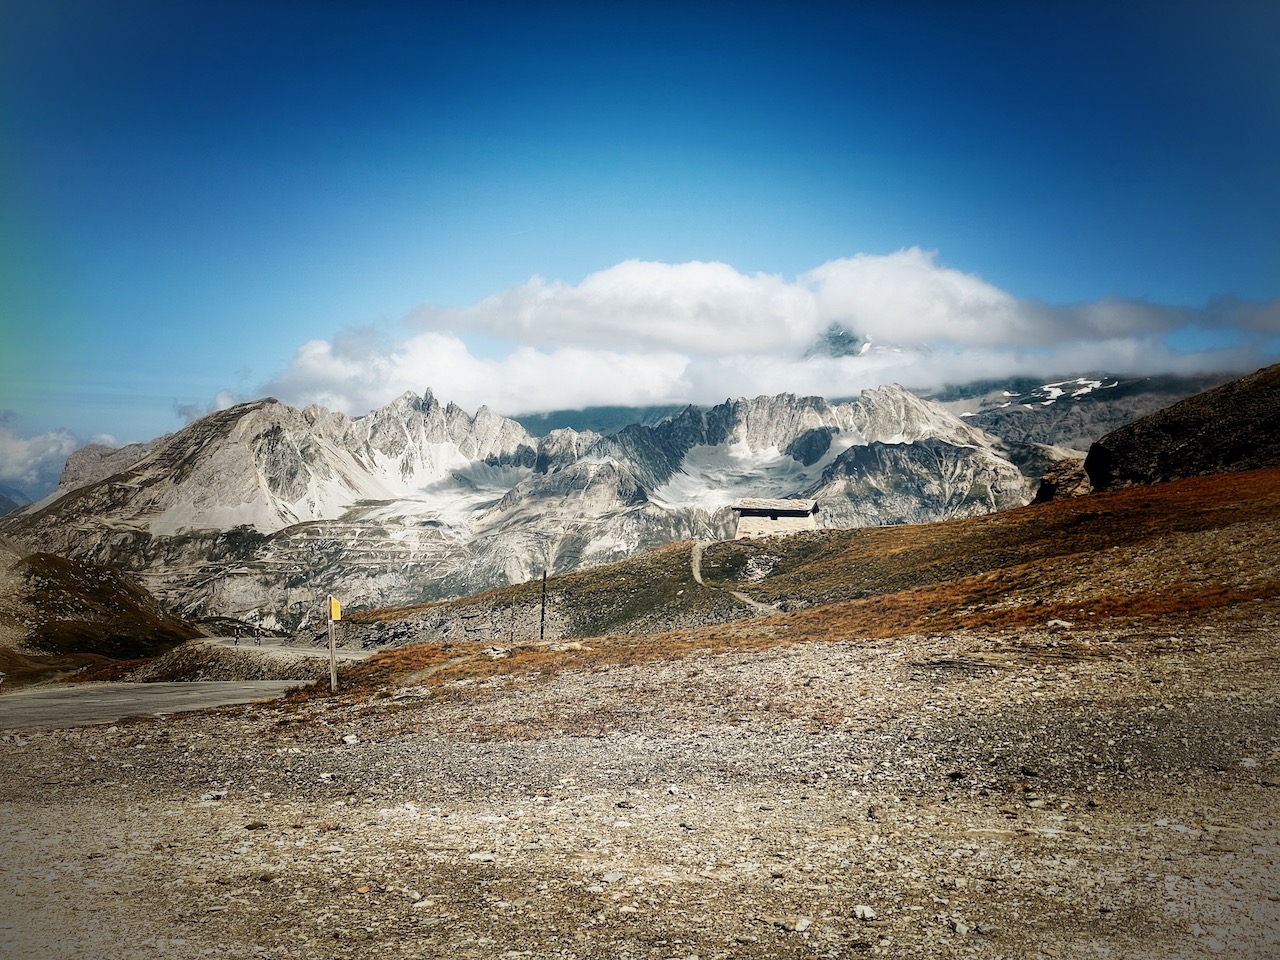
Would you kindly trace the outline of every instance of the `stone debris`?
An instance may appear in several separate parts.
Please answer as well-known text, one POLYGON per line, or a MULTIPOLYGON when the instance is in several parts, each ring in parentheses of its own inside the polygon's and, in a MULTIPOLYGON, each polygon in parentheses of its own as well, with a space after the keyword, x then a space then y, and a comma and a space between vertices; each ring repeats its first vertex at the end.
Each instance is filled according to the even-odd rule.
POLYGON ((1042 631, 897 637, 703 655, 605 669, 504 675, 502 684, 404 686, 389 697, 327 696, 0 738, 0 956, 68 958, 419 958, 424 956, 745 960, 860 957, 1223 956, 1253 960, 1280 956, 1280 732, 1275 639, 1280 633, 1280 601, 1266 601, 1174 619, 1159 631, 1136 625, 1074 630, 1075 655, 1042 631), (967 667, 999 652, 1000 670, 967 667))

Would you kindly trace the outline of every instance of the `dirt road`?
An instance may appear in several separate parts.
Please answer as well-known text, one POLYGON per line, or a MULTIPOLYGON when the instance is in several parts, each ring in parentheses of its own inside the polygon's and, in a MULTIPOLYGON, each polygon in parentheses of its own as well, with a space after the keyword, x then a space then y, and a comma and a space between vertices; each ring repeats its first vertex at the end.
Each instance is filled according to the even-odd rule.
MULTIPOLYGON (((219 636, 197 642, 280 658, 316 657, 329 658, 329 650, 328 645, 318 645, 296 641, 265 637, 258 643, 252 636, 241 637, 237 643, 234 637, 219 636)), ((336 659, 347 661, 364 659, 373 654, 374 650, 338 645, 335 650, 336 659)))
POLYGON ((300 683, 290 680, 267 680, 263 681, 215 681, 192 683, 99 683, 28 687, 0 696, 0 730, 66 727, 115 721, 133 716, 161 716, 276 697, 300 683))

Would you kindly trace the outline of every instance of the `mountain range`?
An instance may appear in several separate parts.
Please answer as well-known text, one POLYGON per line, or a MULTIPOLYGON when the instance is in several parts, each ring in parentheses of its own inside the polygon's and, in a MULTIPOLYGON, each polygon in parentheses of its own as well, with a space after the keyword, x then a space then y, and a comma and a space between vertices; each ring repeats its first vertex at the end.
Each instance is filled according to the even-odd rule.
POLYGON ((922 394, 968 422, 1010 442, 1042 443, 1085 452, 1095 440, 1121 427, 1193 395, 1222 384, 1236 376, 1227 373, 1130 377, 1094 372, 1049 382, 1023 377, 1001 380, 976 381, 922 394))
MULTIPOLYGON (((844 402, 783 394, 671 411, 648 407, 630 419, 621 408, 551 414, 536 423, 543 435, 483 407, 473 415, 433 396, 408 393, 364 416, 353 417, 314 406, 298 409, 267 398, 213 413, 164 438, 120 448, 85 446, 68 460, 58 490, 0 520, 0 531, 29 549, 126 570, 183 618, 233 617, 291 631, 322 618, 324 597, 332 592, 351 606, 393 606, 455 597, 629 557, 679 539, 730 539, 735 529, 731 504, 740 497, 816 499, 822 527, 851 527, 919 523, 986 513, 1026 504, 1046 471, 1079 451, 1061 446, 1052 426, 1026 430, 1027 419, 1053 409, 1097 408, 1086 420, 1100 422, 1113 397, 1124 410, 1196 383, 1169 380, 1144 394, 1138 380, 1078 378, 1071 385, 979 384, 929 401, 897 385, 881 387, 844 402), (994 396, 1018 397, 1022 438, 1010 442, 981 427, 1014 405, 994 396)), ((1082 418, 1068 414, 1053 420, 1081 430, 1082 418)))
POLYGON ((633 555, 674 540, 733 536, 732 502, 743 495, 818 499, 824 524, 835 526, 917 522, 989 512, 1027 502, 1035 484, 1014 462, 1030 463, 1043 452, 1006 444, 900 387, 888 385, 844 403, 785 395, 728 401, 706 410, 691 406, 655 424, 634 423, 610 435, 561 427, 536 438, 517 422, 482 408, 473 416, 454 405, 409 393, 360 418, 312 406, 299 410, 268 398, 214 413, 156 442, 117 450, 88 446, 70 457, 59 490, 3 520, 4 533, 35 549, 130 570, 169 607, 182 616, 236 616, 290 629, 315 617, 325 595, 333 592, 352 604, 385 605, 450 597, 633 555))

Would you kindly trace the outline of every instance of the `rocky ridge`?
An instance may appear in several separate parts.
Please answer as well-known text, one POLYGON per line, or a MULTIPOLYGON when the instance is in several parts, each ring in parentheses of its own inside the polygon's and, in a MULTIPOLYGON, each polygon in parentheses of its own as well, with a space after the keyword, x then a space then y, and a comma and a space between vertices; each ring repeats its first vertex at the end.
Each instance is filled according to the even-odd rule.
POLYGON ((1261 469, 1280 465, 1280 363, 1180 402, 1107 434, 1090 447, 1084 466, 1094 489, 1101 490, 1136 484, 1146 484, 1231 471, 1261 469))

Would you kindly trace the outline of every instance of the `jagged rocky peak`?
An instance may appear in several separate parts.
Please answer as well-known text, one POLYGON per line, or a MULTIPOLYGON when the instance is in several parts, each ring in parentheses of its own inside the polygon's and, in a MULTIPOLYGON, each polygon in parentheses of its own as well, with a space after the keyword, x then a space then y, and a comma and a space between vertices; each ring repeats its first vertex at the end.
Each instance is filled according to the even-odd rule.
POLYGON ((824 454, 833 437, 843 433, 855 442, 909 443, 928 437, 942 437, 959 444, 986 444, 989 439, 938 405, 922 399, 900 385, 894 384, 863 391, 856 402, 835 404, 821 397, 784 394, 726 401, 706 413, 707 443, 740 443, 753 452, 774 449, 788 453, 801 462, 811 463, 824 454))
POLYGON ((590 431, 577 431, 570 428, 557 428, 538 440, 535 472, 545 474, 569 465, 581 459, 591 447, 602 439, 600 434, 590 431))
POLYGON ((303 417, 308 423, 314 427, 321 422, 328 416, 329 412, 326 408, 318 404, 313 403, 305 406, 302 410, 303 417))
POLYGON ((401 477, 406 480, 416 477, 438 480, 447 465, 436 458, 452 449, 448 459, 507 461, 514 459, 532 459, 535 443, 518 423, 503 417, 482 406, 473 417, 455 403, 441 405, 429 389, 422 398, 408 392, 357 420, 360 443, 386 460, 395 462, 401 477), (527 448, 528 455, 520 454, 521 448, 527 448))
POLYGON ((438 404, 431 389, 427 389, 421 397, 412 391, 406 391, 381 409, 388 412, 405 414, 425 412, 438 404))
POLYGON ((773 448, 781 450, 791 445, 796 439, 816 429, 829 428, 840 429, 846 422, 833 405, 823 398, 814 396, 802 397, 785 393, 777 395, 727 401, 730 427, 728 433, 729 442, 743 444, 753 452, 773 448))
MULTIPOLYGON (((499 415, 486 406, 481 406, 473 419, 469 420, 468 437, 474 458, 508 460, 523 447, 533 452, 538 444, 518 422, 499 415)), ((460 448, 466 450, 465 446, 460 443, 460 448)))
POLYGON ((862 391, 857 402, 851 406, 853 423, 867 440, 888 443, 910 443, 929 437, 938 437, 964 445, 987 442, 986 437, 937 404, 920 398, 897 383, 862 391))

